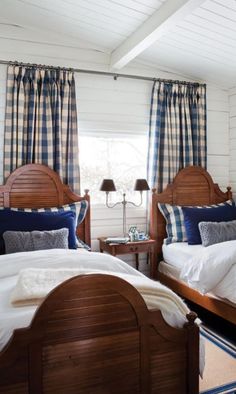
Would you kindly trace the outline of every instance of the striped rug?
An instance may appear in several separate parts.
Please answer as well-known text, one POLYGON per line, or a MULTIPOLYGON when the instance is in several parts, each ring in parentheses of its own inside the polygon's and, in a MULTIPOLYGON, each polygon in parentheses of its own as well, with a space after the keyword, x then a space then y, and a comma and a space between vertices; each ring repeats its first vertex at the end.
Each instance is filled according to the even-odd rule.
POLYGON ((205 339, 206 362, 203 379, 200 379, 200 393, 203 394, 232 394, 232 393, 236 394, 236 347, 234 343, 230 342, 221 336, 220 336, 208 328, 202 325, 201 330, 201 334, 205 339))

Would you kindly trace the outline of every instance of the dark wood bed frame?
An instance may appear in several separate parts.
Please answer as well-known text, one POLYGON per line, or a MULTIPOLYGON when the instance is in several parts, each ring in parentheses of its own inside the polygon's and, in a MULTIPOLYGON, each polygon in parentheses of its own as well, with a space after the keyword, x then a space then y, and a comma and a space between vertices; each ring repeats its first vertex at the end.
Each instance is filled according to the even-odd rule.
POLYGON ((193 206, 220 203, 233 197, 230 186, 225 193, 220 190, 217 184, 215 184, 207 171, 200 167, 196 166, 189 166, 180 171, 175 178, 172 184, 169 184, 165 190, 161 193, 157 194, 155 189, 153 189, 150 216, 150 234, 151 238, 156 240, 154 264, 151 268, 151 274, 153 278, 157 278, 164 284, 171 288, 175 292, 185 298, 195 303, 234 324, 236 324, 236 307, 230 302, 220 300, 210 296, 202 295, 197 291, 192 289, 181 281, 168 276, 158 271, 158 265, 162 258, 162 247, 164 238, 166 238, 166 225, 165 220, 158 207, 158 202, 164 203, 168 203, 172 205, 189 206, 193 206))
MULTIPOLYGON (((194 322, 196 315, 191 312, 187 317, 187 322, 183 329, 172 328, 164 321, 160 311, 149 311, 139 293, 130 284, 119 278, 109 275, 96 274, 79 276, 64 282, 52 291, 38 308, 29 327, 15 330, 11 339, 0 353, 0 393, 9 394, 37 394, 48 393, 69 394, 73 393, 114 394, 158 393, 163 394, 197 394, 199 390, 199 328, 194 322)), ((12 173, 4 186, 0 187, 0 205, 7 207, 36 207, 60 205, 85 198, 89 202, 89 196, 80 197, 71 192, 68 187, 62 184, 58 176, 51 170, 44 166, 35 164, 23 166, 12 173)), ((78 229, 80 237, 90 244, 90 224, 88 211, 82 229, 78 229)))

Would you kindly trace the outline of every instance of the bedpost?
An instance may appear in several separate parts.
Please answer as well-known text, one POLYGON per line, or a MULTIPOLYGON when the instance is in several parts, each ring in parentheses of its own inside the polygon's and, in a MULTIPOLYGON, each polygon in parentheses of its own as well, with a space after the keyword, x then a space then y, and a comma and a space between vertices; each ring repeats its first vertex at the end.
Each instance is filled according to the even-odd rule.
POLYGON ((150 268, 151 276, 154 280, 155 279, 157 278, 158 262, 157 242, 157 222, 155 219, 155 198, 156 190, 154 187, 152 190, 152 194, 150 212, 150 237, 156 241, 154 247, 154 256, 152 260, 152 265, 150 268))
POLYGON ((187 342, 188 349, 187 350, 188 357, 187 364, 188 369, 187 378, 188 379, 187 384, 188 390, 188 394, 199 394, 199 328, 195 321, 198 315, 194 312, 191 312, 186 316, 188 321, 184 326, 187 332, 188 341, 187 342))
POLYGON ((86 215, 84 221, 85 219, 85 232, 84 236, 85 242, 87 245, 91 246, 91 239, 90 222, 90 200, 89 191, 90 190, 86 189, 83 191, 85 192, 84 199, 87 200, 88 204, 88 207, 86 215))
POLYGON ((228 186, 227 189, 227 193, 228 199, 232 199, 232 193, 231 186, 228 186))
POLYGON ((165 226, 165 220, 158 207, 158 203, 160 195, 161 194, 157 194, 157 191, 154 187, 152 190, 152 195, 150 213, 150 237, 156 241, 155 244, 154 250, 153 267, 151 267, 151 277, 154 279, 158 279, 158 265, 162 258, 162 247, 163 241, 166 235, 165 226))

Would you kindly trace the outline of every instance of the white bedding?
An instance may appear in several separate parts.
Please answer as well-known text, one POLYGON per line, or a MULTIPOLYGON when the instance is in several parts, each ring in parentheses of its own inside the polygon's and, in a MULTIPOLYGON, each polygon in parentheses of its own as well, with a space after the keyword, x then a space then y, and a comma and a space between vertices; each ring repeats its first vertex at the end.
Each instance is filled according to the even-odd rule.
POLYGON ((180 269, 183 267, 183 264, 187 263, 193 256, 204 248, 202 245, 190 245, 189 246, 187 242, 177 242, 167 245, 163 244, 162 248, 163 256, 164 261, 173 266, 180 269))
POLYGON ((186 282, 189 286, 194 288, 204 294, 209 293, 209 292, 218 297, 227 299, 233 303, 236 303, 236 241, 229 241, 205 247, 201 245, 189 245, 186 243, 175 243, 168 245, 163 245, 163 253, 164 261, 178 269, 180 273, 180 279, 186 282))
MULTIPOLYGON (((117 258, 106 254, 88 252, 80 250, 65 250, 56 249, 52 250, 31 252, 25 252, 0 256, 0 348, 1 350, 11 336, 13 329, 28 326, 32 318, 37 306, 13 307, 10 301, 10 298, 19 276, 19 271, 28 268, 48 268, 53 269, 57 268, 62 269, 66 268, 79 270, 81 274, 94 272, 114 274, 122 277, 124 274, 126 279, 132 283, 146 288, 151 286, 152 290, 161 291, 165 290, 166 295, 164 300, 160 297, 153 298, 149 296, 149 308, 155 307, 161 309, 164 319, 172 326, 179 327, 183 325, 185 321, 185 316, 188 310, 183 301, 170 290, 161 285, 160 283, 152 281, 139 272, 117 258)), ((144 299, 147 294, 143 294, 144 299)))

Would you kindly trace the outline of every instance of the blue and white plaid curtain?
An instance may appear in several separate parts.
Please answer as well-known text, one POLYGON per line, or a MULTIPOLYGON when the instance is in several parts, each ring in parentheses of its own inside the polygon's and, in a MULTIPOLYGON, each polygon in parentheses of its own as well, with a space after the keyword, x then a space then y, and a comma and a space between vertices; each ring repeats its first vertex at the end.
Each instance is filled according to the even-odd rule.
POLYGON ((167 184, 171 183, 180 169, 190 165, 198 165, 206 168, 206 162, 207 151, 206 140, 206 86, 197 84, 187 84, 163 82, 156 81, 153 87, 152 94, 150 118, 149 140, 148 163, 148 180, 151 187, 156 188, 159 193, 163 191, 167 184))
POLYGON ((26 68, 15 65, 8 67, 7 83, 5 125, 4 158, 4 176, 6 177, 15 169, 25 164, 32 163, 38 163, 47 165, 57 172, 60 176, 64 183, 69 184, 74 191, 79 194, 80 190, 78 140, 77 119, 75 87, 74 76, 72 72, 58 69, 52 70, 36 68, 26 68))

